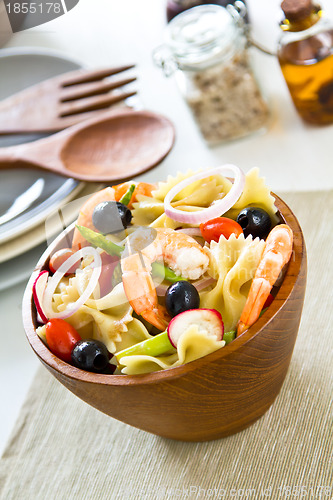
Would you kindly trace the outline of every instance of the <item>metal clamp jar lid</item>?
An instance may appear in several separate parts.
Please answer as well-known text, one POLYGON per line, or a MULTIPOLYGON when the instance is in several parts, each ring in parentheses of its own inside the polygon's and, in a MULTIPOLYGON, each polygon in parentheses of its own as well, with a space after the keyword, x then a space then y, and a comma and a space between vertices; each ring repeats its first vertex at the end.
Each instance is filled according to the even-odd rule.
POLYGON ((247 8, 239 0, 234 7, 230 5, 226 8, 212 4, 197 6, 178 15, 168 25, 165 34, 165 44, 154 51, 153 57, 155 64, 162 68, 166 76, 175 73, 180 87, 197 120, 200 129, 206 140, 212 144, 230 140, 246 135, 263 127, 267 121, 268 111, 250 67, 247 52, 246 26, 243 20, 247 8))

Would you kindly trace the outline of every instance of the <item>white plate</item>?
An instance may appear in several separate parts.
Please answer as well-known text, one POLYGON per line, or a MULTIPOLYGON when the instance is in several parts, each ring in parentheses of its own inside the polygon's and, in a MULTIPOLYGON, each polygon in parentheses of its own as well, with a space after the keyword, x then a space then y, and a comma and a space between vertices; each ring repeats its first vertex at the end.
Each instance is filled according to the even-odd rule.
MULTIPOLYGON (((26 253, 38 245, 46 241, 49 244, 54 238, 60 232, 68 225, 75 220, 83 203, 86 198, 103 187, 105 185, 94 183, 86 183, 76 196, 67 202, 62 204, 47 217, 42 223, 16 238, 9 240, 0 246, 0 289, 4 288, 1 284, 5 274, 11 272, 15 275, 19 272, 17 267, 18 261, 20 266, 24 264, 26 253), (16 259, 21 255, 21 260, 16 259)), ((31 251, 30 256, 34 255, 31 251)))
MULTIPOLYGON (((8 168, 0 171, 0 220, 12 206, 13 202, 35 184, 36 189, 31 192, 31 197, 25 204, 26 208, 11 219, 0 225, 0 245, 27 232, 41 223, 55 208, 73 198, 85 184, 72 179, 68 179, 49 172, 45 172, 35 169, 12 169, 8 168)), ((34 84, 57 75, 80 68, 80 64, 51 51, 33 48, 24 48, 20 49, 3 49, 0 53, 0 100, 34 84)), ((34 135, 18 135, 16 136, 0 136, 0 147, 9 146, 34 140, 42 136, 34 135)))
POLYGON ((41 224, 32 230, 25 234, 0 246, 0 291, 28 279, 43 252, 55 237, 76 218, 80 208, 85 200, 95 192, 104 187, 104 185, 95 183, 87 183, 76 198, 71 201, 60 209, 60 218, 57 210, 41 224))

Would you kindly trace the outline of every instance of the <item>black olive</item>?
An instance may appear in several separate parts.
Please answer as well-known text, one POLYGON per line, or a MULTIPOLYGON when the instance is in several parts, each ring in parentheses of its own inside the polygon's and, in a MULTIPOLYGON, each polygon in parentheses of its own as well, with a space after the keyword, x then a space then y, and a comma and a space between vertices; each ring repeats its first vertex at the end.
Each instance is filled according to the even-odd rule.
POLYGON ((237 217, 237 223, 239 223, 243 230, 244 236, 246 237, 251 234, 253 238, 258 237, 262 239, 265 239, 270 231, 271 227, 271 220, 269 214, 264 210, 258 207, 247 207, 240 212, 237 217))
POLYGON ((199 294, 196 288, 190 283, 186 281, 182 280, 183 281, 178 281, 169 286, 166 293, 165 300, 165 305, 168 312, 172 318, 178 314, 187 310, 199 308, 200 300, 199 294))
POLYGON ((105 345, 101 342, 96 340, 89 339, 87 340, 82 340, 76 343, 72 351, 71 356, 72 361, 75 366, 83 370, 100 373, 104 371, 108 367, 110 355, 105 345))
POLYGON ((98 204, 95 208, 92 215, 92 222, 96 229, 105 234, 115 233, 122 230, 128 226, 131 222, 132 216, 131 212, 127 206, 119 202, 111 201, 106 201, 98 204))

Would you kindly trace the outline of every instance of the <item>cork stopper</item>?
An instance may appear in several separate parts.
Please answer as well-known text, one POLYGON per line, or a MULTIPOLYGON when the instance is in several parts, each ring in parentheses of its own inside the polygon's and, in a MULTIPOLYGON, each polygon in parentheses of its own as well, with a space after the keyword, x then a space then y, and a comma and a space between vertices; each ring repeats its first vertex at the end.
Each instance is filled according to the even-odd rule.
POLYGON ((310 15, 314 8, 312 0, 283 0, 281 7, 287 19, 293 22, 301 21, 310 15))

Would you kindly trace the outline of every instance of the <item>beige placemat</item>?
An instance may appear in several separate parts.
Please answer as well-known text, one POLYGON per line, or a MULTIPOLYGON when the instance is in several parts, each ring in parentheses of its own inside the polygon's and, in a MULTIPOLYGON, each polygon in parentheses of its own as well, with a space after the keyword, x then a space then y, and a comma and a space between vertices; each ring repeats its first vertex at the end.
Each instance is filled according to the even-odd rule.
POLYGON ((332 414, 331 410, 332 388, 332 329, 333 283, 332 268, 333 192, 319 193, 288 194, 283 196, 298 216, 304 231, 308 249, 308 283, 303 317, 290 368, 281 392, 275 403, 261 419, 247 430, 225 439, 204 443, 181 443, 154 436, 121 423, 98 412, 78 399, 52 378, 44 368, 40 368, 1 461, 0 484, 0 499, 5 500, 125 499, 186 498, 301 498, 332 499, 332 414))

